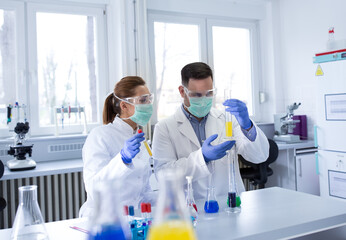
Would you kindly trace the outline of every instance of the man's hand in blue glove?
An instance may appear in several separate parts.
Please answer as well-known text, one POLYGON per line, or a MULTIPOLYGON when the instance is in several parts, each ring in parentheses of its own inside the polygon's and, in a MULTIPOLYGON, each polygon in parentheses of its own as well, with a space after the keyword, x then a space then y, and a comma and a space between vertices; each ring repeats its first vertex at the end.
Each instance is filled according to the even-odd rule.
POLYGON ((225 106, 227 106, 226 110, 235 116, 239 124, 243 129, 247 130, 252 127, 252 123, 249 117, 248 111, 245 103, 239 100, 235 99, 228 99, 222 104, 225 106))
POLYGON ((138 133, 127 140, 124 145, 120 152, 121 157, 124 163, 128 164, 131 163, 133 158, 139 153, 140 149, 140 142, 141 142, 145 139, 144 137, 144 133, 138 133))
POLYGON ((218 134, 214 134, 205 140, 202 146, 202 153, 206 162, 219 159, 225 156, 226 155, 226 151, 232 148, 235 143, 235 141, 227 141, 220 144, 214 146, 210 143, 215 140, 218 136, 218 134))

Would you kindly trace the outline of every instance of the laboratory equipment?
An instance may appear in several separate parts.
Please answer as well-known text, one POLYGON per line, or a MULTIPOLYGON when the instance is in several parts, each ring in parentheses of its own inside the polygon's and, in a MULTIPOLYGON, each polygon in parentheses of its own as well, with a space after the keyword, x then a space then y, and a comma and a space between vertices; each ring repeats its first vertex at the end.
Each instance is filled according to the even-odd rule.
POLYGON ((219 210, 219 205, 216 198, 215 191, 214 179, 215 165, 215 161, 211 161, 207 164, 210 169, 211 174, 209 176, 209 183, 207 191, 206 201, 205 202, 204 209, 206 213, 217 213, 219 210))
POLYGON ((19 187, 19 204, 14 221, 11 235, 11 239, 16 240, 22 239, 45 240, 49 239, 42 216, 37 200, 37 185, 31 185, 29 186, 25 186, 19 187))
POLYGON ((190 214, 193 226, 195 227, 197 223, 198 213, 197 207, 193 196, 192 181, 192 176, 186 176, 187 182, 188 182, 187 185, 186 204, 187 206, 190 214))
POLYGON ((275 141, 294 142, 300 142, 300 136, 298 135, 294 135, 294 129, 296 126, 296 124, 300 122, 300 120, 296 120, 293 118, 294 114, 294 110, 298 109, 298 107, 302 104, 300 103, 292 103, 294 104, 288 106, 287 109, 287 114, 283 115, 278 114, 274 115, 274 122, 275 132, 274 139, 275 141))
POLYGON ((60 114, 60 118, 61 122, 62 130, 64 130, 64 114, 65 112, 68 113, 68 118, 70 118, 72 113, 78 114, 79 119, 79 123, 81 123, 82 120, 81 119, 82 115, 81 115, 83 112, 83 129, 82 134, 86 134, 88 133, 86 116, 85 107, 77 106, 70 106, 66 107, 62 106, 63 107, 56 107, 54 111, 55 127, 55 136, 57 136, 60 134, 59 131, 59 127, 58 114, 60 114))
POLYGON ((34 169, 36 166, 36 162, 33 160, 29 158, 26 158, 26 154, 28 154, 30 158, 32 156, 32 151, 33 145, 24 145, 24 143, 26 139, 26 135, 28 132, 30 127, 28 122, 23 123, 19 121, 13 131, 17 134, 14 141, 14 146, 10 146, 10 150, 8 150, 8 155, 11 155, 15 157, 14 159, 7 161, 7 167, 12 171, 17 171, 34 169))
MULTIPOLYGON (((101 181, 96 184, 94 196, 95 196, 95 204, 93 210, 93 215, 90 219, 89 232, 88 240, 108 240, 115 239, 124 240, 129 238, 130 236, 128 225, 125 220, 121 215, 121 208, 119 204, 118 194, 119 188, 116 184, 119 184, 118 181, 104 180, 106 181, 101 181)), ((131 211, 131 207, 129 207, 129 212, 131 211)))
MULTIPOLYGON (((150 157, 152 158, 152 152, 150 147, 147 141, 145 140, 144 139, 143 143, 150 157)), ((142 129, 138 129, 138 133, 142 133, 143 132, 142 129)))
POLYGON ((171 169, 164 169, 159 172, 159 176, 160 190, 158 198, 154 221, 150 229, 149 228, 148 240, 159 240, 163 239, 170 240, 176 239, 183 240, 192 240, 196 239, 195 233, 188 212, 184 199, 182 180, 182 176, 181 172, 171 169))
MULTIPOLYGON (((229 187, 227 199, 227 206, 225 209, 226 212, 231 212, 233 213, 240 212, 240 198, 238 195, 235 177, 235 164, 237 160, 236 144, 234 144, 234 145, 231 149, 227 151, 227 155, 226 155, 229 168, 228 169, 228 181, 229 187), (239 205, 237 207, 237 197, 239 205)), ((229 112, 225 110, 225 138, 222 140, 227 141, 234 140, 233 131, 233 115, 229 112)), ((231 98, 231 90, 229 89, 225 89, 224 94, 224 100, 232 99, 231 98)))

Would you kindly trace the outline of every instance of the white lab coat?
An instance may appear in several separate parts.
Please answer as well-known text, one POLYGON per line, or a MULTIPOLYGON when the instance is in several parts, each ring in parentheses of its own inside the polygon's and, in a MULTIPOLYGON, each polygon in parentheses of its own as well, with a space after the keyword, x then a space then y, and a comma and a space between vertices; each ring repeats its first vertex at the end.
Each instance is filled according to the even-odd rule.
POLYGON ((93 192, 95 184, 99 181, 113 179, 120 182, 121 188, 119 192, 120 200, 122 205, 133 205, 136 209, 139 203, 143 201, 153 203, 155 199, 155 195, 151 190, 149 182, 149 178, 152 172, 149 160, 149 155, 145 148, 143 142, 140 148, 140 152, 136 155, 131 164, 124 164, 121 158, 120 151, 123 147, 125 142, 137 132, 132 129, 132 127, 116 116, 113 122, 106 125, 100 126, 92 130, 85 142, 82 153, 84 166, 83 171, 84 182, 87 193, 87 200, 80 209, 80 217, 91 216, 94 200, 93 192))
MULTIPOLYGON (((205 198, 207 193, 208 179, 210 172, 202 153, 201 146, 193 129, 190 122, 184 114, 182 109, 179 107, 175 114, 163 120, 156 124, 153 139, 153 151, 154 165, 156 176, 161 169, 174 167, 182 170, 184 176, 193 175, 193 189, 195 199, 205 198)), ((243 133, 237 121, 233 121, 233 134, 236 141, 236 151, 249 161, 256 163, 260 163, 266 160, 269 154, 269 144, 267 139, 263 132, 253 123, 256 128, 257 134, 255 141, 251 142, 243 133)), ((219 137, 211 144, 219 144, 225 135, 225 115, 217 109, 212 108, 207 119, 205 128, 206 138, 217 133, 219 137)), ((228 173, 229 165, 226 157, 215 161, 215 176, 214 174, 216 195, 222 195, 226 198, 228 190, 228 173)), ((238 160, 235 165, 237 190, 241 192, 245 190, 239 171, 238 160)))

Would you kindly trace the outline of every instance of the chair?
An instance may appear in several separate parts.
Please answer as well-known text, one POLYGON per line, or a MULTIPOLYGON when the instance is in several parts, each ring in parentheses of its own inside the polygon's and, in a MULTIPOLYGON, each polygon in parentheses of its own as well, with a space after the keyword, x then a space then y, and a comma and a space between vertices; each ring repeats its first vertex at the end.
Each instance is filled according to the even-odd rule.
POLYGON ((253 186, 254 186, 258 185, 259 189, 264 188, 267 181, 267 177, 273 175, 273 170, 268 166, 272 163, 277 160, 278 154, 278 147, 274 140, 268 139, 269 145, 269 155, 266 161, 262 163, 256 164, 253 163, 246 160, 240 155, 238 155, 238 159, 245 165, 250 167, 240 168, 240 173, 242 178, 244 179, 248 179, 253 186))
MULTIPOLYGON (((0 211, 2 211, 6 206, 6 200, 4 198, 0 197, 0 211)), ((4 166, 1 160, 0 161, 0 178, 3 176, 4 172, 4 166)))

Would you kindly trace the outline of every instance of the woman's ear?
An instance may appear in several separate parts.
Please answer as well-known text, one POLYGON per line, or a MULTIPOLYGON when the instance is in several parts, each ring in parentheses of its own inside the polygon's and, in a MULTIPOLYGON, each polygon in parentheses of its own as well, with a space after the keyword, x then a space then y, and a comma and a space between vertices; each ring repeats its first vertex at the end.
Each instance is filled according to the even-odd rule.
POLYGON ((128 107, 127 108, 127 104, 123 101, 121 101, 120 104, 121 112, 126 112, 128 107))

